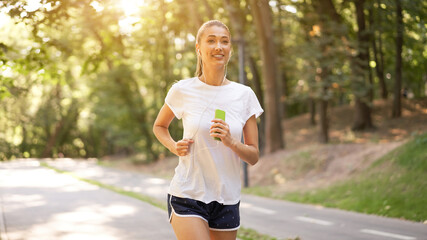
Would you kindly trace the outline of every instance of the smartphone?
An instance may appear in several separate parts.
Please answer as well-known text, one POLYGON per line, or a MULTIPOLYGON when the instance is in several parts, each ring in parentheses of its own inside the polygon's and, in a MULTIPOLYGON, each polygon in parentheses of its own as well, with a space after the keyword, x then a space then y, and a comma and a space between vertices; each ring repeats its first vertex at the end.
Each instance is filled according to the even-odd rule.
MULTIPOLYGON (((225 111, 218 109, 216 109, 215 112, 215 119, 220 119, 224 121, 225 121, 225 111)), ((214 137, 215 140, 220 141, 221 141, 221 139, 216 137, 214 137)))

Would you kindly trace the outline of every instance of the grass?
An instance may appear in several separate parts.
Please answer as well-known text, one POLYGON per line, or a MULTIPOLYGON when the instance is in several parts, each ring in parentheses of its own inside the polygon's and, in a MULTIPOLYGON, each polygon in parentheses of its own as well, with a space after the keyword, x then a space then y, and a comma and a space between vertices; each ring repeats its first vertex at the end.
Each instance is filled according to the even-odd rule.
MULTIPOLYGON (((58 169, 47 164, 48 163, 41 162, 40 165, 47 168, 51 169, 59 173, 69 175, 81 181, 101 187, 126 196, 131 197, 150 204, 163 210, 167 212, 167 205, 154 198, 145 195, 130 191, 127 191, 115 186, 104 184, 98 181, 84 178, 82 178, 70 172, 58 169)), ((249 228, 240 227, 237 234, 237 237, 242 240, 278 240, 278 239, 265 234, 258 233, 257 231, 249 228)), ((301 240, 298 238, 294 239, 287 239, 290 240, 301 240)))
POLYGON ((269 189, 255 188, 247 192, 303 203, 319 204, 324 206, 343 209, 365 213, 397 218, 402 218, 415 221, 423 221, 427 220, 427 211, 424 210, 427 205, 427 134, 415 136, 411 141, 387 154, 378 160, 365 172, 344 182, 326 188, 308 192, 299 192, 289 193, 283 196, 274 196, 274 192, 269 189))
MULTIPOLYGON (((257 232, 255 230, 241 227, 240 228, 238 232, 238 236, 237 237, 242 240, 254 240, 252 239, 261 240, 277 240, 279 239, 266 235, 260 234, 257 232)), ((288 238, 285 240, 302 240, 298 237, 294 238, 288 238)))

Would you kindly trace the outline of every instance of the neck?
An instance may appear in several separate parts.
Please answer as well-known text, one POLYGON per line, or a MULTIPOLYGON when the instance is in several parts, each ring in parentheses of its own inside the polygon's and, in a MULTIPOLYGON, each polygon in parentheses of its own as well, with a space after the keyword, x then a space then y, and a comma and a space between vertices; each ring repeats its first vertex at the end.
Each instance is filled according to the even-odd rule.
POLYGON ((225 72, 225 68, 220 68, 222 69, 214 69, 216 70, 210 69, 204 69, 203 72, 202 76, 199 77, 202 81, 209 85, 218 86, 220 86, 224 84, 226 79, 225 72))

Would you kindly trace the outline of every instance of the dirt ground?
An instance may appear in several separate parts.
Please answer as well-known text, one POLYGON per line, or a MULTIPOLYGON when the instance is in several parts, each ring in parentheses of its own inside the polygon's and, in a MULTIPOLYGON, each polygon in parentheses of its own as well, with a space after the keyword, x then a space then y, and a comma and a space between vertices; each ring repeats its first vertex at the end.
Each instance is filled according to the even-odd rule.
MULTIPOLYGON (((353 121, 353 111, 352 106, 341 106, 330 109, 330 144, 320 144, 317 140, 318 127, 309 125, 309 115, 305 114, 283 121, 286 149, 274 153, 262 156, 256 165, 249 167, 250 186, 274 186, 275 192, 280 193, 295 191, 303 191, 326 186, 345 179, 364 170, 380 157, 402 144, 413 135, 427 132, 427 99, 420 101, 411 101, 404 99, 402 117, 395 119, 390 118, 391 101, 376 101, 373 106, 372 117, 375 129, 362 132, 355 132, 350 129, 353 121)), ((177 157, 168 157, 147 165, 136 165, 126 161, 111 161, 114 166, 124 169, 141 172, 170 179, 173 175, 178 159, 177 157)))

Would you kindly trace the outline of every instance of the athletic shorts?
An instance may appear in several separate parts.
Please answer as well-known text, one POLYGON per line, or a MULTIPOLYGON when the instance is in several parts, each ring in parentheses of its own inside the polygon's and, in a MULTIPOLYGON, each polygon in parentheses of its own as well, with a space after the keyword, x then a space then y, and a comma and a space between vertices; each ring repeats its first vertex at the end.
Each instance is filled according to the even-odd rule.
POLYGON ((197 217, 202 219, 207 222, 211 230, 220 231, 233 231, 239 229, 240 225, 240 221, 239 208, 240 202, 236 204, 232 205, 225 205, 214 201, 207 204, 203 202, 187 198, 182 198, 178 197, 168 194, 168 210, 169 220, 171 222, 172 212, 179 217, 197 217))

